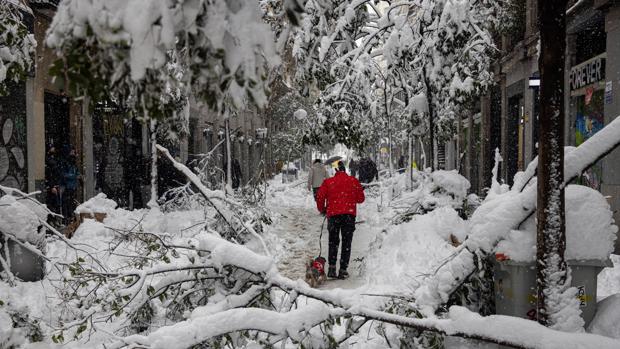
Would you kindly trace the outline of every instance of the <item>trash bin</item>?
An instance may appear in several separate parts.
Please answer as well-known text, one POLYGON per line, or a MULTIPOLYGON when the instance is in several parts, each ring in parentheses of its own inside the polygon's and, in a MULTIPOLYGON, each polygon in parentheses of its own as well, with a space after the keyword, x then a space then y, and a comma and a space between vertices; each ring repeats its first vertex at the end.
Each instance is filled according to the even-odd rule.
MULTIPOLYGON (((45 262, 43 258, 20 245, 12 240, 5 241, 0 233, 0 238, 3 243, 7 243, 10 257, 10 270, 12 274, 21 280, 30 282, 42 280, 44 276, 45 262)), ((0 254, 6 260, 5 250, 4 248, 0 249, 0 254)), ((4 270, 2 265, 0 263, 0 272, 4 270)))
MULTIPOLYGON (((535 262, 517 262, 510 260, 494 260, 494 275, 496 314, 507 315, 536 320, 536 267, 535 262)), ((577 288, 582 315, 586 328, 595 316, 597 304, 596 300, 597 290, 597 276, 603 268, 613 265, 610 261, 592 260, 576 261, 570 259, 567 263, 571 269, 572 280, 570 285, 577 288)))

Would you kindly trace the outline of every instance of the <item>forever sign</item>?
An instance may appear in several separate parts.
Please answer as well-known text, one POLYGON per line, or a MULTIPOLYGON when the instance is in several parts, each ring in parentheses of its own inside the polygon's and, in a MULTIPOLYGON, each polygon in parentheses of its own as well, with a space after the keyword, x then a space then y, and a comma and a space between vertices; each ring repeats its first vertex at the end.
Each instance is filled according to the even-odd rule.
POLYGON ((576 90, 603 80, 605 79, 605 58, 600 56, 599 56, 576 66, 571 69, 570 74, 570 78, 571 90, 576 90))

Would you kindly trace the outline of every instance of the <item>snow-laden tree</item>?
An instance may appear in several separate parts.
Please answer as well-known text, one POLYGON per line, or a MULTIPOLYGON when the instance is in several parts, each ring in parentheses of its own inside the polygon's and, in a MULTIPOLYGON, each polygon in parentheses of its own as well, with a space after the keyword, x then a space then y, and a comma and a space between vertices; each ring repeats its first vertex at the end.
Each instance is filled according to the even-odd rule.
POLYGON ((10 2, 1 0, 0 5, 0 95, 5 95, 8 82, 16 82, 25 78, 28 73, 34 68, 34 57, 36 46, 34 35, 29 33, 28 29, 23 21, 23 16, 18 7, 10 2))
POLYGON ((286 162, 303 157, 307 145, 304 143, 304 138, 310 125, 311 116, 314 112, 311 104, 294 90, 282 85, 273 88, 281 89, 283 94, 278 96, 271 101, 264 113, 269 116, 272 126, 273 134, 269 135, 269 140, 272 144, 273 154, 274 160, 282 160, 286 162))
POLYGON ((73 96, 87 95, 96 100, 108 98, 124 101, 131 95, 131 107, 137 110, 148 109, 151 117, 171 114, 161 101, 166 95, 167 85, 183 86, 216 111, 225 112, 228 102, 239 108, 249 99, 261 106, 266 100, 265 83, 268 67, 278 62, 271 30, 262 20, 262 13, 257 3, 238 1, 177 1, 173 0, 137 1, 70 0, 60 3, 46 41, 62 59, 57 67, 58 73, 67 77, 73 96), (172 60, 170 51, 178 51, 178 63, 183 66, 183 75, 176 76, 163 67, 172 60))
POLYGON ((541 324, 562 330, 573 331, 579 330, 584 324, 579 317, 579 305, 575 297, 576 289, 570 287, 570 270, 565 260, 566 241, 564 147, 564 126, 565 122, 564 95, 564 70, 566 39, 566 18, 567 0, 550 0, 538 3, 541 52, 539 60, 539 70, 541 74, 540 109, 539 126, 540 132, 539 161, 537 188, 537 280, 537 302, 538 320, 541 324))
MULTIPOLYGON (((111 99, 144 120, 150 120, 153 147, 151 204, 155 204, 157 193, 154 179, 157 175, 155 151, 157 119, 171 118, 179 109, 172 91, 179 90, 183 96, 192 95, 226 118, 226 140, 227 154, 231 153, 228 117, 249 103, 263 107, 267 100, 269 70, 280 63, 276 50, 274 30, 263 19, 289 17, 295 20, 296 1, 288 0, 275 7, 237 0, 204 1, 200 0, 111 1, 99 0, 68 0, 60 4, 51 26, 46 42, 61 57, 52 68, 52 73, 67 79, 72 96, 88 96, 94 101, 111 99)), ((231 159, 228 159, 227 178, 231 181, 231 159)), ((231 191, 232 184, 228 183, 227 188, 231 191)))
MULTIPOLYGON (((452 125, 456 106, 482 91, 491 81, 490 69, 494 47, 490 33, 497 24, 503 1, 478 0, 474 1, 441 0, 431 1, 412 0, 391 2, 378 2, 357 0, 341 2, 337 4, 310 2, 306 4, 306 15, 295 38, 295 56, 298 60, 299 75, 306 81, 310 79, 323 93, 322 110, 327 104, 335 111, 341 110, 336 105, 338 100, 366 99, 368 84, 358 82, 367 75, 360 66, 368 67, 368 58, 377 61, 384 80, 390 83, 392 92, 405 111, 401 116, 415 125, 428 125, 431 139, 435 139, 434 133, 438 130, 446 133, 453 132, 446 125, 452 125), (429 122, 411 121, 413 116, 420 116, 413 111, 420 109, 413 97, 420 93, 426 96, 429 109, 429 122), (326 77, 326 70, 331 74, 326 77)), ((371 101, 354 107, 361 109, 340 119, 334 118, 336 124, 350 120, 346 126, 352 128, 359 125, 359 121, 367 116, 371 101)), ((329 126, 326 131, 338 129, 329 126)), ((335 117, 344 114, 335 112, 335 117)))

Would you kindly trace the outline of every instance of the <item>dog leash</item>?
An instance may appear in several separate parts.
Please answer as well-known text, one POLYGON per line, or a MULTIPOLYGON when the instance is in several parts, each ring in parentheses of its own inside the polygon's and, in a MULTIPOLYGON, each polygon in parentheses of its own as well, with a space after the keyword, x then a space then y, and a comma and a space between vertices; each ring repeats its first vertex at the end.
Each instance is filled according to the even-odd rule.
POLYGON ((321 225, 319 241, 319 248, 320 248, 318 257, 322 257, 322 237, 324 225, 327 218, 326 214, 321 225))

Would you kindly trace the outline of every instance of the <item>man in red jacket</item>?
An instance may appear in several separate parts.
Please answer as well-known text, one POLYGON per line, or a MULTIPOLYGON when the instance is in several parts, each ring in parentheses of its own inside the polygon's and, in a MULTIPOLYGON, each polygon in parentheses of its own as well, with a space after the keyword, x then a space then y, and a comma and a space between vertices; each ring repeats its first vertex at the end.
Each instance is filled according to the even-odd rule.
POLYGON ((329 264, 328 277, 332 278, 336 278, 336 266, 338 249, 340 242, 340 235, 342 235, 342 243, 340 263, 340 270, 337 278, 344 279, 349 276, 347 269, 349 262, 351 251, 351 244, 355 228, 356 210, 356 205, 365 201, 365 197, 363 189, 359 181, 354 177, 347 175, 345 166, 343 162, 339 160, 336 173, 333 177, 325 179, 319 189, 317 196, 317 207, 320 212, 326 214, 328 221, 329 243, 329 251, 328 260, 329 264))

